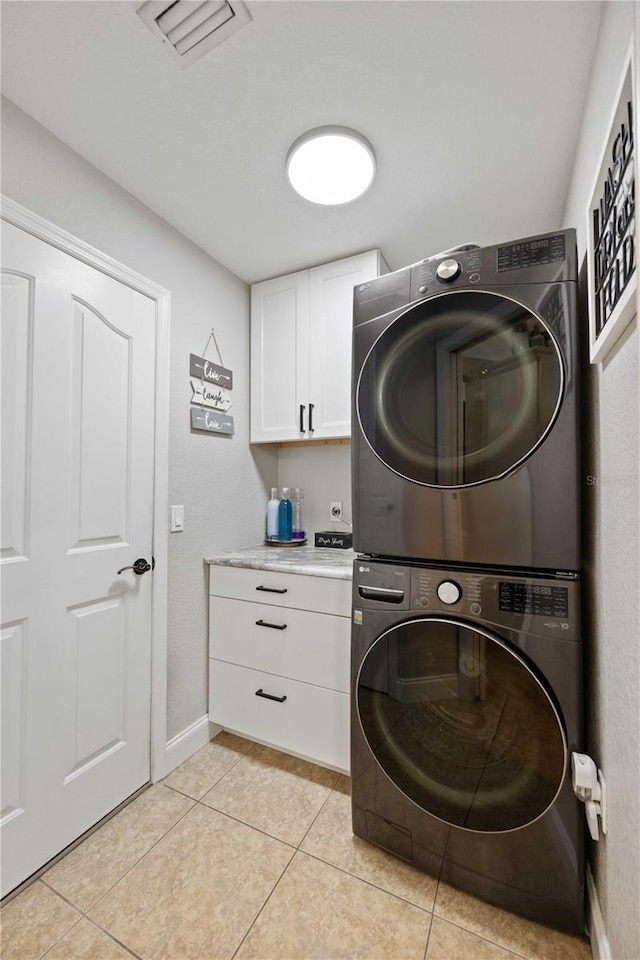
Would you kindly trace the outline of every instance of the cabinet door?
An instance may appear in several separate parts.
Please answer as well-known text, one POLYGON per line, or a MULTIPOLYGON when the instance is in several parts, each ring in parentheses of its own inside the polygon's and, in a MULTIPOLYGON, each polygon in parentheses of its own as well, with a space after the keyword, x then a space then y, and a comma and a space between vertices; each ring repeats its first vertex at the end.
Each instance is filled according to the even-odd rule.
POLYGON ((310 380, 309 403, 313 405, 312 421, 313 431, 308 434, 309 438, 348 438, 351 434, 351 379, 353 286, 379 276, 379 251, 370 251, 359 255, 310 269, 310 380))
POLYGON ((304 271, 256 284, 251 289, 251 442, 273 442, 304 439, 308 436, 307 429, 309 330, 309 271, 304 271), (304 417, 304 432, 300 431, 301 418, 300 405, 305 404, 304 417))

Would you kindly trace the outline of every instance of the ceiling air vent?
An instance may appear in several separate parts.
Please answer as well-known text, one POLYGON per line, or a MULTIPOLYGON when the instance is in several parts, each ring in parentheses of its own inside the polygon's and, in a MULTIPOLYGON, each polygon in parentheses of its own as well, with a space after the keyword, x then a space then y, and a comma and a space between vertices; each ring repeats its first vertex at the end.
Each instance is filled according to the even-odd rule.
POLYGON ((251 20, 244 3, 225 0, 173 0, 149 0, 137 11, 140 17, 181 67, 188 67, 251 20))

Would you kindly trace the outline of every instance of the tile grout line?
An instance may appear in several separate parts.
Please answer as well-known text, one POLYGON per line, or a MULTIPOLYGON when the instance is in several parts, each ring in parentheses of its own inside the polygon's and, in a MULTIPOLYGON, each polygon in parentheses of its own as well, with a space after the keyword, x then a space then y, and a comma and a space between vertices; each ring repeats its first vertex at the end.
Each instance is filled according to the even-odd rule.
MULTIPOLYGON (((431 915, 424 952, 423 956, 423 960, 427 960, 429 944, 432 929, 433 927, 434 915, 432 911, 431 915)), ((435 905, 435 898, 434 900, 434 907, 435 905)))
POLYGON ((318 862, 325 864, 354 879, 359 880, 371 887, 389 895, 432 916, 435 905, 438 881, 436 879, 436 889, 431 909, 420 905, 354 873, 328 860, 323 859, 320 855, 302 849, 302 845, 308 834, 319 817, 333 794, 337 792, 336 786, 342 774, 338 774, 333 786, 329 790, 326 797, 297 846, 294 845, 226 812, 214 807, 202 800, 197 802, 210 809, 268 837, 286 845, 318 862))
POLYGON ((62 939, 70 933, 83 919, 97 928, 138 960, 143 959, 108 931, 89 918, 86 913, 47 883, 46 881, 42 880, 47 889, 69 906, 77 913, 79 914, 75 921, 39 956, 39 960, 46 960, 46 957, 62 939))
MULTIPOLYGON (((188 809, 148 848, 115 882, 89 905, 84 912, 80 907, 69 900, 66 901, 90 920, 88 913, 99 903, 152 851, 194 808, 197 801, 193 801, 188 809)), ((64 899, 68 899, 48 883, 47 886, 64 899)))
MULTIPOLYGON (((493 940, 471 928, 467 927, 462 924, 443 915, 434 913, 434 918, 441 920, 488 943, 501 949, 515 957, 519 960, 534 960, 530 955, 522 953, 507 946, 503 943, 497 940, 493 940)), ((514 914, 512 916, 519 916, 514 914)))
MULTIPOLYGON (((297 847, 293 848, 293 854, 275 884, 239 943, 231 959, 234 960, 273 895, 279 884, 289 868, 296 855, 300 850, 300 847, 314 823, 331 796, 341 775, 338 774, 332 788, 330 788, 326 797, 313 820, 304 834, 297 847)), ((253 826, 252 829, 258 829, 253 826)))
POLYGON ((337 779, 334 785, 319 811, 300 842, 298 846, 298 851, 349 876, 361 881, 376 889, 395 897, 411 906, 413 906, 430 914, 431 918, 433 918, 439 881, 439 877, 435 879, 436 886, 432 906, 430 910, 406 898, 392 892, 385 888, 350 871, 345 868, 339 866, 331 861, 325 859, 321 856, 302 849, 302 845, 308 834, 333 794, 337 792, 336 787, 338 781, 337 779))
MULTIPOLYGON (((107 930, 89 917, 86 911, 84 911, 65 896, 50 885, 47 881, 42 880, 43 884, 56 896, 76 911, 79 915, 75 922, 40 956, 39 960, 44 960, 46 956, 60 941, 65 936, 83 919, 102 931, 106 935, 117 943, 138 960, 143 960, 138 955, 107 930)), ((98 902, 97 900, 88 908, 90 909, 98 902)), ((112 886, 109 890, 113 889, 112 886)))
POLYGON ((59 898, 70 906, 80 914, 80 917, 84 917, 85 913, 79 906, 75 904, 70 900, 62 893, 55 888, 48 882, 42 878, 39 878, 44 885, 59 898))
POLYGON ((126 951, 138 960, 143 960, 143 958, 131 948, 121 941, 101 925, 87 916, 84 916, 86 920, 106 935, 126 951))
MULTIPOLYGON (((120 941, 114 936, 98 924, 94 922, 83 912, 72 925, 57 939, 47 949, 45 953, 41 954, 38 960, 46 960, 47 955, 84 919, 92 926, 97 928, 103 933, 112 941, 116 943, 129 954, 139 960, 144 960, 141 957, 120 941)), ((50 887, 48 887, 54 894, 58 893, 50 887)))
POLYGON ((83 915, 80 915, 71 925, 71 926, 64 931, 42 954, 39 954, 38 960, 43 960, 46 956, 63 938, 68 933, 83 919, 83 915))
POLYGON ((383 887, 327 860, 318 855, 302 849, 302 844, 333 793, 337 792, 334 787, 330 788, 328 794, 301 840, 297 846, 228 813, 212 806, 203 800, 196 802, 213 811, 265 836, 289 847, 295 852, 299 852, 352 878, 360 881, 370 886, 426 913, 432 916, 436 897, 435 892, 432 909, 422 906, 383 887))
MULTIPOLYGON (((226 770, 206 788, 200 798, 195 798, 181 790, 167 783, 166 780, 175 773, 191 759, 190 757, 164 778, 158 782, 175 792, 194 800, 197 802, 224 779, 231 771, 235 766, 252 753, 257 744, 253 741, 251 747, 233 762, 230 767, 226 770)), ((216 738, 214 738, 204 745, 213 744, 216 738)), ((196 754, 191 755, 195 756, 196 754)))
POLYGON ((235 958, 270 900, 290 866, 299 850, 294 848, 292 855, 270 892, 243 936, 232 956, 230 960, 235 960, 235 958))
POLYGON ((332 862, 324 860, 317 855, 301 849, 296 851, 327 866, 329 866, 350 877, 394 898, 431 916, 433 915, 433 909, 429 909, 385 888, 379 886, 374 882, 352 873, 346 869, 337 865, 332 862))
POLYGON ((264 830, 253 825, 213 806, 201 800, 195 802, 198 804, 220 816, 225 817, 276 842, 291 848, 295 852, 298 848, 293 844, 269 833, 264 830))
POLYGON ((297 846, 297 849, 300 850, 302 845, 313 826, 329 801, 334 792, 341 775, 339 773, 323 802, 315 815, 297 846))

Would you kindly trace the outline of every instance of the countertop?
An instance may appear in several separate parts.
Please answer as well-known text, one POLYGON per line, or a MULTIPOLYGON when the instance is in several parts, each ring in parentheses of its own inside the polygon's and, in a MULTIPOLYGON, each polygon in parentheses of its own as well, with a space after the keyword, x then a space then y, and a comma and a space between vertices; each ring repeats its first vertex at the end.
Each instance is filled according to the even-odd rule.
POLYGON ((352 580, 353 563, 356 555, 352 549, 340 549, 318 548, 308 545, 297 547, 269 547, 263 545, 230 553, 204 557, 205 562, 211 564, 287 573, 318 576, 336 579, 352 580))

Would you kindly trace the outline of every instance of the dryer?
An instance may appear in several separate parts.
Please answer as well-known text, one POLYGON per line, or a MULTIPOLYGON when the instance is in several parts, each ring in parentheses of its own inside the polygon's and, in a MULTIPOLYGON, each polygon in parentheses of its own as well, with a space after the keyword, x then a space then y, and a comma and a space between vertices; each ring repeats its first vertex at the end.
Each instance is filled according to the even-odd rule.
POLYGON ((558 571, 576 571, 580 565, 580 505, 578 424, 577 273, 575 231, 568 230, 484 248, 468 249, 422 262, 357 286, 354 292, 353 374, 354 392, 352 457, 354 550, 380 556, 558 571))
POLYGON ((568 931, 583 932, 584 868, 584 815, 571 785, 570 752, 582 749, 582 657, 578 581, 567 579, 370 560, 357 558, 353 579, 351 763, 353 832, 446 882, 509 910, 568 931))

